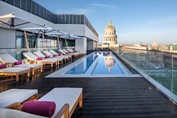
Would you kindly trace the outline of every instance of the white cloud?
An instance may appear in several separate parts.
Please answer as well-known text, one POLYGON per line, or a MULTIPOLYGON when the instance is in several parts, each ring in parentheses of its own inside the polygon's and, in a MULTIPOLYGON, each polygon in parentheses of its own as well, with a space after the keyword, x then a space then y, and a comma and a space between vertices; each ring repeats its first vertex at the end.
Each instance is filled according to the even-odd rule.
POLYGON ((111 8, 116 8, 116 6, 115 5, 105 4, 92 3, 91 2, 91 6, 100 7, 104 8, 108 8, 113 9, 111 8))

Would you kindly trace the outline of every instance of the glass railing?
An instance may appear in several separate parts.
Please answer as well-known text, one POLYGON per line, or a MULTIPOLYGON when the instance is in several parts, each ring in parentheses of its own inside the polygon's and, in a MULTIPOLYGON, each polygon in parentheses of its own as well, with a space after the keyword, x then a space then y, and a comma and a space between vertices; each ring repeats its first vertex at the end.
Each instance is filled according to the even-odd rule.
POLYGON ((128 64, 134 68, 143 76, 157 88, 163 93, 171 99, 177 103, 177 54, 168 53, 164 52, 156 51, 143 50, 135 49, 121 48, 115 51, 118 55, 121 58, 125 60, 128 64))

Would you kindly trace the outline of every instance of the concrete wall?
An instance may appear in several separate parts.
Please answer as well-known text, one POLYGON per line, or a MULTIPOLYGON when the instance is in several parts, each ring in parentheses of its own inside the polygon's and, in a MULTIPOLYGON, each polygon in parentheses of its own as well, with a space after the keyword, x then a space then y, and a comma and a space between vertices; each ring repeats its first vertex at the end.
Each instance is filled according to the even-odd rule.
POLYGON ((84 36, 85 34, 85 25, 81 24, 57 24, 55 25, 56 29, 58 29, 65 32, 73 34, 80 36, 84 36))
POLYGON ((85 24, 85 36, 89 38, 90 39, 94 40, 94 41, 98 42, 98 38, 85 24))
POLYGON ((0 48, 15 48, 15 30, 10 30, 2 28, 0 28, 0 48))
POLYGON ((78 52, 79 51, 83 53, 86 53, 87 49, 87 38, 83 37, 81 38, 76 40, 75 43, 75 48, 78 52))

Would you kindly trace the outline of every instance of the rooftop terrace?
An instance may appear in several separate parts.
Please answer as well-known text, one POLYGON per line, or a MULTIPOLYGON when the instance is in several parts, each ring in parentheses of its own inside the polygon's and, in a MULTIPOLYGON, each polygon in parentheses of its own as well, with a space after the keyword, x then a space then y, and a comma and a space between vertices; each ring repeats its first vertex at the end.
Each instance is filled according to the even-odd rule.
POLYGON ((56 70, 50 71, 52 70, 46 70, 46 71, 38 75, 29 81, 25 80, 25 79, 18 82, 10 80, 0 80, 0 91, 2 91, 13 88, 27 88, 38 89, 40 97, 49 92, 52 88, 57 87, 82 87, 84 92, 83 101, 83 106, 82 110, 77 109, 72 116, 73 118, 78 117, 84 118, 87 117, 93 118, 97 117, 101 118, 106 117, 133 118, 143 118, 147 117, 148 118, 152 117, 159 118, 177 118, 177 107, 166 97, 153 86, 142 77, 130 78, 102 78, 78 78, 80 79, 72 78, 61 78, 63 79, 55 78, 56 79, 50 78, 45 78, 43 77, 51 73, 56 70))

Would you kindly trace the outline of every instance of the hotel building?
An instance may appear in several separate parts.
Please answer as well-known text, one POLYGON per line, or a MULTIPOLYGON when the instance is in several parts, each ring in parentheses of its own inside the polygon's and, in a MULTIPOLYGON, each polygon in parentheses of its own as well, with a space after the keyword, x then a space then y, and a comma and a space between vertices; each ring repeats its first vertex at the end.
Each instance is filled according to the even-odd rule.
MULTIPOLYGON (((32 22, 41 25, 45 25, 54 29, 76 35, 80 37, 79 39, 71 40, 67 40, 67 42, 69 46, 74 48, 79 51, 85 53, 88 51, 86 50, 91 50, 95 48, 96 44, 98 41, 98 34, 85 15, 67 14, 55 14, 38 4, 32 0, 0 0, 0 15, 5 15, 11 13, 12 13, 16 16, 20 17, 32 22)), ((0 29, 0 48, 2 53, 7 52, 13 55, 20 59, 20 56, 15 55, 21 55, 21 52, 25 50, 25 44, 23 31, 17 30, 12 30, 1 28, 0 29), (17 54, 17 50, 18 50, 18 54, 17 54)), ((41 48, 40 41, 42 36, 39 35, 34 33, 27 32, 27 34, 29 46, 31 50, 35 50, 37 48, 41 48)), ((51 48, 57 48, 57 42, 56 38, 51 39, 51 37, 46 36, 44 37, 49 40, 47 40, 47 46, 51 48)), ((65 47, 65 40, 61 40, 61 47, 65 47)))

